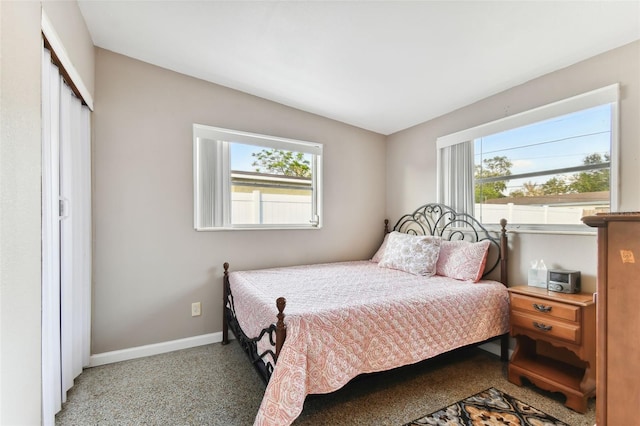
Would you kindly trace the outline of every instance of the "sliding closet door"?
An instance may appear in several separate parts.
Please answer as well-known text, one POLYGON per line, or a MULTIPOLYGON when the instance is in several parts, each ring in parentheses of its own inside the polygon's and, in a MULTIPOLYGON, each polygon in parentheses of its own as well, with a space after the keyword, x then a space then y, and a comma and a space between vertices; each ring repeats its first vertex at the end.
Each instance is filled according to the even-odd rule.
POLYGON ((55 415, 61 408, 61 403, 66 401, 66 393, 73 385, 74 380, 89 363, 90 345, 91 265, 91 162, 90 139, 90 111, 74 94, 61 76, 57 67, 51 63, 51 54, 44 48, 42 89, 43 105, 43 188, 42 192, 43 222, 43 278, 42 307, 43 341, 42 354, 43 376, 43 419, 45 424, 53 424, 55 415))
POLYGON ((43 414, 44 424, 52 424, 53 416, 61 409, 62 395, 61 377, 60 326, 60 240, 59 201, 59 111, 61 79, 57 68, 51 62, 51 56, 49 50, 43 49, 42 66, 42 214, 42 362, 43 414))
POLYGON ((91 233, 90 216, 91 207, 90 180, 89 114, 87 109, 73 93, 67 84, 62 84, 60 95, 60 196, 63 207, 60 232, 61 244, 61 317, 62 399, 66 401, 66 391, 73 386, 73 381, 82 371, 83 366, 87 365, 89 356, 90 292, 91 233))

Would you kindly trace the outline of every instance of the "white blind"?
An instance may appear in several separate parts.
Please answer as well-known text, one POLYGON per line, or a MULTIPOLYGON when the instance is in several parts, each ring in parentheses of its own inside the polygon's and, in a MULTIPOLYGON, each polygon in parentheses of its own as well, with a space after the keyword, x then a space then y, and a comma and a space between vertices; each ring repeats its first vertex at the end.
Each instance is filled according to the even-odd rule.
POLYGON ((224 226, 228 217, 228 213, 225 208, 228 204, 222 200, 228 196, 229 180, 228 166, 229 160, 229 152, 228 143, 218 140, 213 140, 200 137, 196 137, 195 146, 195 160, 197 180, 196 199, 196 223, 198 227, 205 228, 224 226))
POLYGON ((438 150, 438 201, 452 208, 456 211, 466 213, 473 215, 474 211, 474 190, 473 179, 474 169, 473 146, 471 141, 443 147, 438 150))

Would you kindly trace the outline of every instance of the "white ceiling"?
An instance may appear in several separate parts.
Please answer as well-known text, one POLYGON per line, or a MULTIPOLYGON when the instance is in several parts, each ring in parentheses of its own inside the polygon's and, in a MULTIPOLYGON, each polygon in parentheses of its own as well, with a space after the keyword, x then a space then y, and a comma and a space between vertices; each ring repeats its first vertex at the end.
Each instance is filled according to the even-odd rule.
POLYGON ((259 1, 116 1, 80 0, 79 5, 95 45, 143 61, 386 135, 405 129, 532 79, 640 38, 640 1, 259 1))

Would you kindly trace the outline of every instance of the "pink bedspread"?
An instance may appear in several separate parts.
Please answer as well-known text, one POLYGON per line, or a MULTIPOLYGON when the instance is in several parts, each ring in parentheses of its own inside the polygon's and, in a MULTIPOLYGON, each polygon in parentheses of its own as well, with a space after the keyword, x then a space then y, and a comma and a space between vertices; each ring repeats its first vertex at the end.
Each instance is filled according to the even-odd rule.
MULTIPOLYGON (((257 336, 260 330, 275 321, 277 311, 274 300, 283 295, 287 300, 286 310, 287 337, 268 385, 254 425, 290 425, 301 413, 306 395, 327 393, 337 390, 359 374, 381 371, 417 362, 456 348, 487 339, 508 332, 508 293, 503 285, 495 281, 464 282, 438 276, 427 278, 381 267, 369 261, 359 261, 230 273, 229 277, 237 318, 247 336, 257 336)), ((261 344, 259 351, 267 346, 261 344)))

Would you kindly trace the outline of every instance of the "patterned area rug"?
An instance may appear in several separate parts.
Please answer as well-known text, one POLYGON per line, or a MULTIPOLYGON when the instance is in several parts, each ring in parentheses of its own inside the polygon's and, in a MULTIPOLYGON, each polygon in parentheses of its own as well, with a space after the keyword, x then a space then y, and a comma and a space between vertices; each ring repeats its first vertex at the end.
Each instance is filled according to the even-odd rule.
POLYGON ((567 424, 494 388, 490 388, 484 391, 469 397, 443 409, 406 424, 403 426, 426 425, 457 426, 492 426, 496 425, 523 426, 568 426, 567 424))

